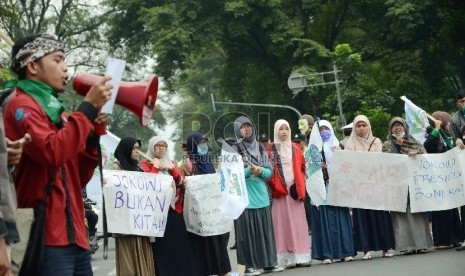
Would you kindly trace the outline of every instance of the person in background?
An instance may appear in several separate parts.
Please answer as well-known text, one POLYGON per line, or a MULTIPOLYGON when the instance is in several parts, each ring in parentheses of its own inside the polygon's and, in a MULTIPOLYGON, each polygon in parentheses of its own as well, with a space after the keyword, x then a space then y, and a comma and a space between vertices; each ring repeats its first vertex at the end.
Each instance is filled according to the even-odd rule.
POLYGON ((247 191, 249 200, 249 204, 241 215, 237 218, 235 227, 236 231, 237 255, 237 262, 246 266, 245 276, 262 274, 257 269, 263 268, 265 272, 277 272, 285 270, 277 265, 275 237, 271 212, 270 201, 266 185, 264 181, 272 175, 272 167, 268 160, 265 149, 260 149, 261 146, 256 139, 255 128, 251 120, 244 116, 239 116, 234 123, 234 131, 237 142, 234 146, 235 150, 246 160, 249 162, 244 164, 247 191))
MULTIPOLYGON (((224 275, 231 271, 231 266, 228 254, 227 247, 229 236, 229 232, 221 235, 209 236, 202 236, 189 232, 188 236, 190 255, 192 259, 193 271, 192 276, 224 275)), ((208 156, 208 141, 200 132, 192 132, 187 139, 187 149, 189 157, 193 164, 193 175, 212 174, 216 173, 215 169, 208 156)))
POLYGON ((13 142, 4 136, 4 130, 3 117, 0 111, 0 194, 3 198, 0 202, 0 275, 13 275, 11 269, 11 248, 15 243, 19 241, 19 236, 16 221, 16 195, 13 183, 11 177, 11 170, 19 163, 22 153, 22 149, 23 145, 17 141, 13 142))
POLYGON ((183 142, 184 143, 181 143, 182 158, 177 164, 183 177, 188 176, 192 174, 193 172, 193 168, 191 160, 189 158, 187 150, 187 144, 183 142))
POLYGON ((169 210, 164 235, 163 237, 157 237, 152 245, 156 276, 169 276, 173 275, 180 276, 192 276, 192 267, 188 247, 187 231, 183 216, 183 209, 185 186, 186 183, 174 161, 170 159, 168 152, 168 145, 166 141, 159 137, 155 136, 149 140, 146 156, 151 159, 141 161, 140 166, 144 172, 159 174, 170 175, 173 177, 176 187, 174 206, 172 205, 169 210))
POLYGON ((267 133, 262 133, 259 140, 260 144, 262 144, 265 149, 269 149, 268 148, 271 143, 270 139, 269 138, 267 133))
MULTIPOLYGON (((306 189, 305 191, 305 195, 306 194, 304 202, 304 206, 306 217, 308 228, 308 232, 310 236, 311 234, 311 207, 310 198, 308 193, 306 189)), ((306 146, 307 143, 306 140, 306 135, 298 133, 294 135, 292 142, 301 148, 301 149, 304 154, 307 149, 306 146)))
MULTIPOLYGON (((387 211, 352 208, 353 227, 354 239, 356 251, 364 251, 363 260, 372 260, 371 251, 383 251, 383 257, 391 258, 394 254, 388 250, 395 249, 394 234, 390 215, 387 211)), ((355 117, 353 122, 354 130, 351 134, 346 144, 345 151, 351 151, 376 152, 382 152, 382 143, 380 139, 373 136, 369 119, 363 115, 359 115, 355 117)))
MULTIPOLYGON (((350 208, 326 205, 326 201, 318 207, 311 201, 312 221, 312 259, 321 260, 323 264, 330 264, 334 261, 339 260, 347 262, 352 261, 356 253, 354 246, 352 231, 352 224, 349 209, 350 208)), ((339 142, 337 138, 334 134, 333 128, 328 120, 319 120, 319 129, 323 144, 323 151, 320 153, 324 155, 325 162, 322 162, 322 169, 330 169, 334 152, 339 149, 339 142)), ((310 158, 323 160, 317 149, 316 151, 310 151, 310 158)), ((328 174, 328 179, 325 180, 326 192, 331 182, 331 175, 328 174)))
MULTIPOLYGON (((454 247, 460 247, 463 239, 462 236, 462 226, 460 220, 458 208, 438 211, 432 211, 432 229, 434 246, 438 249, 448 249, 454 247)), ((447 112, 439 111, 435 111, 432 115, 436 120, 433 125, 427 129, 427 138, 423 145, 428 153, 442 153, 452 149, 457 145, 461 148, 463 148, 463 142, 459 139, 455 139, 452 129, 450 116, 447 112)))
POLYGON ((96 234, 97 229, 96 226, 98 222, 98 215, 93 211, 92 206, 96 204, 97 203, 91 200, 92 199, 87 198, 87 194, 86 189, 83 189, 83 194, 85 217, 87 223, 89 239, 90 252, 93 254, 97 251, 99 247, 98 242, 98 238, 96 234))
MULTIPOLYGON (((456 145, 460 146, 463 150, 463 145, 465 142, 465 90, 461 90, 455 94, 454 98, 457 109, 457 112, 455 112, 451 119, 452 133, 457 138, 456 145)), ((465 242, 463 242, 465 239, 465 206, 461 206, 460 210, 462 229, 462 242, 460 246, 456 247, 456 250, 459 251, 465 250, 465 242)))
MULTIPOLYGON (((154 260, 149 237, 133 235, 125 235, 115 234, 116 273, 121 276, 132 275, 155 275, 154 260)), ((114 154, 116 159, 112 169, 129 171, 142 172, 142 170, 138 164, 139 151, 141 147, 141 142, 136 137, 126 136, 121 139, 116 148, 114 154)))
POLYGON ((57 94, 64 92, 69 77, 65 59, 65 45, 55 35, 42 34, 29 36, 16 40, 12 50, 12 60, 11 69, 18 77, 17 85, 4 109, 5 136, 12 140, 21 139, 27 132, 31 137, 31 142, 24 146, 20 162, 16 166, 14 176, 19 208, 36 208, 42 200, 46 187, 53 183, 45 209, 46 239, 41 271, 36 272, 42 275, 70 275, 74 274, 91 275, 92 271, 89 254, 87 233, 85 225, 83 196, 82 190, 91 178, 98 163, 98 147, 100 136, 104 134, 107 116, 99 113, 102 106, 110 99, 112 86, 106 83, 111 77, 104 77, 92 86, 74 113, 65 115, 63 104, 57 94))
POLYGON ((303 134, 298 134, 298 133, 294 135, 292 141, 294 143, 303 151, 301 152, 305 152, 306 148, 306 136, 303 134))
MULTIPOLYGON (((411 213, 409 197, 407 199, 407 207, 405 212, 390 212, 394 234, 396 250, 408 255, 415 253, 427 253, 429 248, 433 247, 433 243, 430 231, 427 213, 425 212, 411 213)), ((399 117, 394 117, 389 123, 389 134, 387 140, 383 145, 383 152, 398 154, 405 154, 412 157, 418 154, 424 154, 426 151, 421 143, 413 138, 409 133, 408 128, 404 120, 399 117)))
POLYGON ((311 266, 310 243, 305 215, 304 205, 306 185, 305 180, 305 160, 301 149, 291 142, 291 130, 287 121, 280 119, 274 124, 274 142, 269 149, 269 154, 273 167, 273 175, 269 182, 272 189, 273 200, 272 205, 272 210, 273 224, 275 233, 278 259, 278 265, 283 267, 290 268, 301 266, 311 266))
POLYGON ((300 130, 301 134, 304 134, 306 138, 307 143, 306 144, 308 147, 308 143, 310 140, 310 136, 312 128, 314 123, 314 119, 311 115, 305 114, 301 116, 298 121, 298 129, 300 130))
POLYGON ((340 141, 340 145, 341 149, 344 149, 345 147, 345 145, 350 136, 352 132, 353 127, 353 123, 351 123, 347 125, 341 128, 341 129, 343 132, 344 137, 343 140, 340 141))

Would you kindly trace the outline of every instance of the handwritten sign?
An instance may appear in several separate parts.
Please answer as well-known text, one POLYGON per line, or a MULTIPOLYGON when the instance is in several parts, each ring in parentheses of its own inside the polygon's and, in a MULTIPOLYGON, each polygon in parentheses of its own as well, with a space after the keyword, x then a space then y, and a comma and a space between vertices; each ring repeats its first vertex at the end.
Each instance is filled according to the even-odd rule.
POLYGON ((413 174, 411 184, 409 188, 410 192, 410 201, 412 212, 418 212, 440 210, 445 210, 465 205, 465 200, 464 187, 465 181, 463 173, 465 166, 465 151, 456 148, 441 154, 430 154, 418 156, 412 166, 413 174))
POLYGON ((465 151, 455 148, 443 154, 423 154, 411 158, 406 155, 399 154, 340 151, 335 152, 332 161, 327 204, 331 205, 378 210, 385 210, 405 212, 407 203, 407 194, 410 198, 411 212, 417 212, 445 210, 465 205, 465 196, 464 189, 465 179, 463 173, 465 166, 465 151))
POLYGON ((399 154, 375 153, 348 151, 336 151, 332 159, 328 192, 327 204, 329 205, 378 210, 385 210, 405 212, 407 204, 409 177, 407 178, 409 171, 407 163, 408 161, 408 156, 399 154))
POLYGON ((139 235, 141 236, 162 237, 166 226, 168 211, 174 191, 171 185, 173 181, 172 177, 167 175, 160 175, 149 173, 126 171, 108 170, 104 170, 104 177, 107 182, 103 189, 108 226, 108 231, 113 233, 139 235))
POLYGON ((188 231, 201 236, 209 236, 220 235, 229 232, 232 226, 232 220, 225 217, 220 209, 222 198, 220 174, 206 174, 186 177, 187 183, 184 201, 184 214, 183 212, 187 230, 188 231))

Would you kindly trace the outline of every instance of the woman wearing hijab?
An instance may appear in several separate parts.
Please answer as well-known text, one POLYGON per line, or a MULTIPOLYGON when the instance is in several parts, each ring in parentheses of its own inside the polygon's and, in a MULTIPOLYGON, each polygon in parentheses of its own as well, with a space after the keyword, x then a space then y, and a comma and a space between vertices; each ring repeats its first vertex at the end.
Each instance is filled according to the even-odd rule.
MULTIPOLYGON (((149 237, 130 235, 116 235, 115 238, 116 264, 117 275, 155 275, 155 271, 153 257, 149 237)), ((114 155, 116 160, 113 166, 115 170, 138 171, 142 171, 138 164, 139 151, 141 146, 140 140, 129 136, 125 136, 120 141, 115 150, 114 155)))
POLYGON ((277 262, 275 238, 271 213, 270 202, 267 187, 264 181, 272 175, 272 167, 268 160, 264 147, 261 148, 256 138, 256 131, 250 119, 244 116, 236 118, 234 125, 234 130, 237 143, 234 146, 238 153, 246 160, 245 167, 245 175, 249 204, 236 221, 236 230, 237 262, 246 266, 246 270, 245 275, 260 275, 260 272, 255 269, 263 268, 265 272, 274 272, 283 271, 282 267, 277 266, 277 262))
MULTIPOLYGON (((352 226, 349 208, 334 206, 323 204, 317 208, 311 200, 312 232, 312 259, 321 260, 323 264, 330 264, 336 260, 342 260, 347 262, 352 261, 356 253, 354 249, 354 245, 352 231, 352 226)), ((330 123, 326 120, 321 120, 318 122, 320 135, 323 142, 323 151, 325 163, 321 164, 323 168, 330 170, 333 154, 335 150, 340 150, 339 142, 330 123)), ((326 189, 331 183, 331 175, 328 173, 328 177, 325 181, 326 189)), ((316 158, 323 158, 317 155, 316 158)))
MULTIPOLYGON (((452 209, 432 212, 432 227, 434 246, 438 249, 447 249, 452 247, 461 245, 462 237, 462 231, 458 209, 457 207, 452 209)), ((455 139, 451 131, 450 115, 446 112, 440 111, 435 111, 432 115, 436 120, 434 123, 434 128, 430 127, 427 130, 427 138, 423 145, 428 153, 443 153, 455 147, 455 139)))
MULTIPOLYGON (((395 244, 393 230, 390 215, 388 211, 384 211, 352 208, 353 220, 353 228, 355 247, 356 251, 364 251, 363 260, 369 260, 372 258, 371 251, 383 251, 383 257, 392 257, 393 253, 388 251, 395 248, 395 244)), ((345 150, 352 151, 382 152, 382 143, 380 139, 373 136, 370 122, 366 116, 362 115, 357 115, 353 122, 354 130, 351 134, 346 144, 345 150)))
MULTIPOLYGON (((208 236, 204 237, 190 232, 188 234, 189 247, 193 269, 192 276, 224 275, 231 271, 231 267, 227 249, 227 245, 229 238, 229 233, 213 236, 208 236)), ((193 165, 193 175, 211 174, 215 173, 215 169, 209 160, 207 139, 200 133, 194 131, 187 139, 187 150, 191 161, 193 165)))
POLYGON ((180 171, 172 159, 171 160, 167 151, 168 146, 166 141, 156 136, 150 139, 146 155, 151 161, 147 160, 142 161, 140 165, 143 171, 158 174, 171 175, 176 185, 175 199, 173 204, 169 210, 164 235, 163 237, 157 237, 155 241, 152 245, 155 269, 158 276, 169 276, 173 275, 180 276, 192 276, 192 267, 188 247, 187 231, 183 216, 183 203, 185 187, 185 183, 180 171))
MULTIPOLYGON (((427 253, 429 248, 433 247, 433 243, 430 231, 427 214, 427 212, 411 213, 409 198, 407 198, 407 207, 405 212, 397 212, 391 211, 391 221, 392 221, 396 250, 402 252, 406 255, 417 253, 427 253)), ((383 145, 383 152, 398 154, 405 154, 409 156, 413 156, 426 153, 426 151, 421 143, 413 138, 409 133, 408 128, 404 120, 399 117, 394 117, 389 123, 389 131, 388 140, 383 145)))
POLYGON ((278 258, 278 265, 283 267, 290 268, 297 266, 311 266, 310 243, 303 202, 305 198, 305 160, 301 149, 296 145, 291 142, 291 130, 287 121, 283 120, 278 120, 274 126, 274 142, 270 147, 269 155, 273 165, 273 175, 269 182, 272 189, 273 200, 272 205, 272 214, 278 258))

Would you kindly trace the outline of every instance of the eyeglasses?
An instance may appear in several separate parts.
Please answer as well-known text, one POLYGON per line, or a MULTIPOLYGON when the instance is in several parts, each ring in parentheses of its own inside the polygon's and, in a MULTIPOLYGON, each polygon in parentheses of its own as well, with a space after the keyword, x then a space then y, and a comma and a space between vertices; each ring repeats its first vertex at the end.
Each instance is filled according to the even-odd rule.
POLYGON ((133 150, 139 150, 142 149, 138 146, 135 146, 134 145, 133 150))
POLYGON ((155 144, 154 147, 159 148, 167 148, 167 144, 155 144))

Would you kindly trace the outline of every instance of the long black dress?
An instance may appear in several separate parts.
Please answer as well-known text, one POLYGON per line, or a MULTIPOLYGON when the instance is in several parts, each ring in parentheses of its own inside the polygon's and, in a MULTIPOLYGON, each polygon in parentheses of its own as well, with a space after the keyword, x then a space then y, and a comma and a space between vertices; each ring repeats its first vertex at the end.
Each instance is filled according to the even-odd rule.
MULTIPOLYGON (((432 226, 433 238, 434 246, 443 246, 458 245, 462 240, 462 228, 458 208, 453 208, 453 209, 437 211, 432 211, 432 226)), ((447 151, 452 148, 446 144, 442 142, 442 139, 440 135, 437 137, 430 132, 427 137, 426 141, 424 143, 425 150, 429 153, 442 153, 447 151)))

